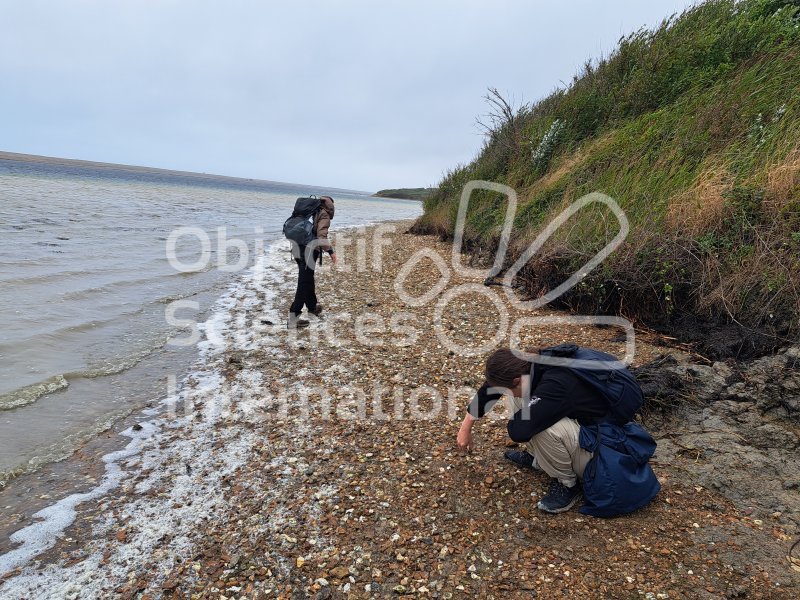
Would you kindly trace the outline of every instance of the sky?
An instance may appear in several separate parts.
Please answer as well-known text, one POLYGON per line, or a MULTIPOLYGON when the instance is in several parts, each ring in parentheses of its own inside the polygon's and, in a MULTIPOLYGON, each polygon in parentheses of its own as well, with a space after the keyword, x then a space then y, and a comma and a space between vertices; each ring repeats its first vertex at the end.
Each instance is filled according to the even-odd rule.
POLYGON ((456 0, 304 0, 300 1, 242 0, 0 0, 0 150, 363 190, 436 185, 445 171, 475 157, 483 141, 475 120, 489 110, 483 97, 491 86, 516 103, 535 101, 568 84, 586 60, 610 53, 621 36, 644 26, 652 27, 693 3, 689 0, 456 0))

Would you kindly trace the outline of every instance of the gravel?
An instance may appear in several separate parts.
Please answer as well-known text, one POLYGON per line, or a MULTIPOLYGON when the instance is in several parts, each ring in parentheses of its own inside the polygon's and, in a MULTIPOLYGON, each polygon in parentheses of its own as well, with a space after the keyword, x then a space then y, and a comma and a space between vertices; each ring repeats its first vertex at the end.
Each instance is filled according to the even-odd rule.
MULTIPOLYGON (((383 270, 324 270, 318 274, 318 293, 326 308, 325 319, 289 336, 284 327, 292 279, 272 301, 264 293, 278 284, 252 276, 231 296, 224 348, 209 364, 221 380, 195 400, 194 414, 167 424, 118 489, 95 504, 87 504, 68 535, 81 541, 79 552, 59 544, 37 564, 14 574, 0 585, 0 597, 57 597, 184 598, 672 598, 797 598, 800 581, 785 559, 790 537, 775 517, 753 519, 722 494, 698 484, 680 462, 654 461, 663 489, 651 505, 629 516, 603 521, 573 511, 554 516, 538 512, 535 502, 546 489, 546 475, 518 469, 501 457, 507 444, 503 418, 485 418, 475 428, 477 448, 466 456, 455 449, 455 436, 471 391, 481 383, 483 355, 465 356, 450 351, 433 330, 434 302, 412 307, 399 299, 394 283, 402 265, 420 248, 433 249, 449 264, 451 247, 433 238, 405 235, 400 225, 391 245, 383 247, 383 270), (353 324, 368 312, 372 334, 359 334, 353 324), (391 337, 385 330, 398 318, 416 333, 406 330, 391 337), (320 400, 320 390, 330 395, 329 416, 320 400), (283 411, 278 399, 289 396, 293 399, 283 411), (431 390, 441 392, 440 411, 431 390), (82 584, 68 587, 80 571, 82 584), (429 418, 409 418, 412 410, 429 418)), ((456 296, 442 314, 442 327, 460 345, 491 341, 498 318, 496 306, 487 297, 456 296)), ((572 340, 622 355, 625 347, 614 328, 554 325, 524 332, 525 345, 546 345, 572 340)), ((441 273, 424 259, 405 278, 406 291, 417 298, 435 287, 441 273)), ((649 362, 665 349, 637 342, 636 363, 649 362)), ((280 255, 268 268, 292 277, 293 263, 280 255)), ((472 281, 452 273, 446 289, 472 281)), ((511 319, 527 316, 509 307, 511 319)))

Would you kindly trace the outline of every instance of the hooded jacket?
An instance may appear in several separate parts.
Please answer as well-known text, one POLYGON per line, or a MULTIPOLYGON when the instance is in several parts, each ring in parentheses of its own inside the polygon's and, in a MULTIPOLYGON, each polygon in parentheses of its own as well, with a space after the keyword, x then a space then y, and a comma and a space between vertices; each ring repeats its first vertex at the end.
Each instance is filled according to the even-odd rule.
POLYGON ((327 252, 333 249, 328 237, 329 228, 335 212, 333 200, 330 197, 324 196, 321 198, 322 202, 320 209, 313 218, 313 229, 315 237, 318 242, 318 248, 323 251, 327 252))

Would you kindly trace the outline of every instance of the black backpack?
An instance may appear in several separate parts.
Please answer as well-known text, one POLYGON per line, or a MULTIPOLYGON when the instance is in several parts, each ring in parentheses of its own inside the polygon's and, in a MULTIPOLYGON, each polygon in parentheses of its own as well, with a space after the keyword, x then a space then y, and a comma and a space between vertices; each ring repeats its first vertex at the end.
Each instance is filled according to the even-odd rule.
MULTIPOLYGON (((642 407, 643 395, 640 385, 628 368, 614 356, 600 351, 580 347, 574 344, 561 344, 540 351, 540 356, 564 358, 586 361, 601 361, 597 369, 590 366, 574 366, 569 363, 559 367, 569 369, 572 373, 591 386, 607 401, 609 410, 604 420, 623 425, 633 420, 636 412, 642 407)), ((532 391, 538 385, 544 371, 553 366, 534 362, 531 372, 532 377, 531 386, 532 391)))
POLYGON ((320 199, 315 196, 309 197, 300 197, 296 201, 292 215, 285 222, 283 226, 283 232, 286 238, 298 245, 302 247, 308 245, 314 239, 313 224, 313 218, 320 208, 322 203, 320 199))

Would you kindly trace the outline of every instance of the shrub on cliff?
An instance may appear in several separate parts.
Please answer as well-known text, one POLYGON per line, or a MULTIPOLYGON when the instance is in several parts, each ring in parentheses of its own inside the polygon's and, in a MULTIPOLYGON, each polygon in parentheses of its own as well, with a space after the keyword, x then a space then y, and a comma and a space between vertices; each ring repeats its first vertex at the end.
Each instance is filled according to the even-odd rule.
MULTIPOLYGON (((557 90, 536 104, 501 112, 490 124, 483 148, 472 162, 447 172, 414 229, 451 236, 461 189, 472 178, 502 182, 516 189, 520 200, 508 262, 515 259, 550 219, 577 198, 596 190, 614 197, 629 217, 632 230, 625 244, 561 301, 568 306, 589 313, 620 313, 648 325, 684 333, 684 337, 701 334, 698 322, 737 326, 738 338, 717 354, 753 354, 778 345, 800 333, 800 59, 800 0, 712 0, 669 18, 654 30, 640 30, 622 38, 611 56, 587 63, 568 88, 557 90)), ((558 284, 615 235, 616 219, 600 210, 584 210, 562 227, 520 275, 533 294, 558 284)), ((468 246, 488 253, 499 238, 505 207, 504 199, 493 192, 478 192, 472 197, 464 236, 468 246)))

